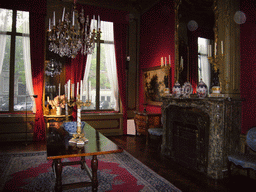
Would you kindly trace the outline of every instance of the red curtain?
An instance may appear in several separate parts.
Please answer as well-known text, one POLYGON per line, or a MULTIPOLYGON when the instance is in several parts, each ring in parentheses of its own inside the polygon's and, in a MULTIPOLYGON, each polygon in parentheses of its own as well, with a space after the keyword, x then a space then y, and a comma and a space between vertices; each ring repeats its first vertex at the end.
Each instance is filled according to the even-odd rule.
POLYGON ((114 23, 114 40, 116 56, 117 70, 118 76, 118 80, 119 92, 121 97, 123 112, 123 133, 126 134, 127 134, 127 107, 126 88, 126 70, 125 64, 126 66, 126 59, 125 61, 126 55, 126 44, 127 30, 127 26, 126 24, 114 23))
POLYGON ((35 123, 34 130, 34 141, 38 141, 45 140, 45 126, 43 112, 42 104, 43 98, 42 99, 43 94, 44 82, 44 50, 45 28, 45 15, 43 14, 36 13, 30 12, 30 35, 31 57, 31 62, 32 74, 33 82, 34 94, 38 96, 35 100, 36 106, 35 123))
MULTIPOLYGON (((66 65, 66 81, 70 79, 72 84, 75 84, 75 88, 77 84, 78 81, 80 85, 80 80, 84 79, 83 78, 86 64, 86 61, 87 55, 82 55, 80 52, 74 59, 70 59, 66 65)), ((77 110, 76 105, 73 109, 72 116, 73 121, 76 121, 77 117, 77 110)), ((75 98, 76 96, 76 87, 75 89, 75 98)))

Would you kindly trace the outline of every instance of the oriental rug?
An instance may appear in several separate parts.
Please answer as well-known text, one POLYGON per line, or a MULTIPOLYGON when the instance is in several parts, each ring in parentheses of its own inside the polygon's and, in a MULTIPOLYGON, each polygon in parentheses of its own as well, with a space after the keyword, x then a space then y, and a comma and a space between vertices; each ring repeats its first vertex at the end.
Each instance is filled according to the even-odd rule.
MULTIPOLYGON (((135 192, 139 191, 144 192, 148 192, 152 191, 157 192, 164 192, 171 191, 176 192, 180 191, 179 189, 162 177, 157 174, 138 160, 125 151, 121 153, 102 155, 97 156, 99 161, 98 166, 98 180, 99 182, 98 191, 130 191, 135 192)), ((32 152, 28 153, 0 154, 0 191, 54 191, 55 177, 52 168, 52 161, 46 159, 46 152, 32 152)), ((71 166, 67 166, 63 167, 62 176, 62 182, 63 184, 90 180, 85 171, 86 170, 81 170, 80 165, 75 165, 71 166)), ((86 188, 67 190, 68 191, 91 191, 91 187, 86 187, 86 188)), ((77 156, 76 158, 71 158, 63 159, 63 161, 70 161, 79 160, 77 156)), ((87 164, 90 168, 91 157, 86 157, 87 164)))

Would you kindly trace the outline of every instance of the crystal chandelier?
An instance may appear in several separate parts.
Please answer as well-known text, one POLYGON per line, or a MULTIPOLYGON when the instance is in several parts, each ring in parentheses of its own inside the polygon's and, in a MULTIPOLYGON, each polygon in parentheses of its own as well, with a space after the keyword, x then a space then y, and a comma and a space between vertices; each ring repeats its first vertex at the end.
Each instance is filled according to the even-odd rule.
POLYGON ((60 75, 62 71, 62 65, 59 61, 59 63, 57 62, 53 59, 51 59, 47 64, 45 71, 45 74, 48 76, 54 77, 56 75, 60 75))
POLYGON ((53 52, 57 54, 62 57, 66 56, 70 58, 75 58, 79 51, 84 55, 88 54, 92 54, 95 47, 95 41, 100 38, 100 18, 98 15, 98 24, 96 30, 96 25, 95 14, 93 17, 92 24, 91 22, 92 27, 90 26, 89 16, 85 17, 83 8, 79 14, 76 9, 76 5, 74 1, 74 7, 70 14, 65 12, 65 7, 64 7, 61 19, 56 26, 55 15, 55 10, 53 14, 52 22, 50 17, 49 21, 48 38, 50 43, 49 47, 49 51, 53 52), (93 29, 91 32, 91 28, 93 29))

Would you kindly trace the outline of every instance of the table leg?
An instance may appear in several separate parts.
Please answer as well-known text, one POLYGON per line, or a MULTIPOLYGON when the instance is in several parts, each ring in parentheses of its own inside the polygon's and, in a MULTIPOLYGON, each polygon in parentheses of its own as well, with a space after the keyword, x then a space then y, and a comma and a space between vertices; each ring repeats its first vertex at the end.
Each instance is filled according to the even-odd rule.
POLYGON ((56 180, 55 187, 55 191, 60 192, 58 191, 62 191, 62 175, 61 177, 62 173, 62 164, 61 159, 56 159, 54 163, 56 174, 56 180))
POLYGON ((92 191, 95 192, 97 191, 98 185, 97 173, 98 167, 98 163, 97 156, 95 155, 93 155, 93 157, 91 161, 92 175, 92 191))

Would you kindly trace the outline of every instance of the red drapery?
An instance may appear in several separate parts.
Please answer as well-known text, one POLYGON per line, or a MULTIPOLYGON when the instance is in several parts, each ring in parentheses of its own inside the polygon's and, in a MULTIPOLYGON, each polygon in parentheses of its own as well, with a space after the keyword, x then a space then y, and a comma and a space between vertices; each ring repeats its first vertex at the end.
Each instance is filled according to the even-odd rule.
POLYGON ((114 23, 114 32, 115 44, 116 60, 117 66, 118 80, 119 92, 121 97, 123 112, 123 133, 126 134, 127 134, 127 108, 126 89, 126 70, 125 66, 126 62, 125 59, 126 53, 126 49, 127 25, 125 24, 120 24, 114 23))
MULTIPOLYGON (((70 59, 66 65, 66 81, 70 79, 72 84, 75 84, 75 98, 76 96, 76 87, 78 81, 80 85, 80 80, 84 79, 83 78, 86 64, 86 60, 87 56, 80 53, 73 59, 70 59)), ((77 117, 77 108, 75 107, 73 108, 72 117, 73 121, 76 121, 77 117)))
POLYGON ((33 82, 34 94, 38 96, 35 100, 36 106, 35 123, 34 130, 34 141, 38 141, 45 140, 45 126, 43 112, 42 104, 43 98, 42 99, 43 94, 44 82, 44 50, 45 28, 45 24, 44 15, 42 14, 30 12, 30 35, 31 57, 31 62, 32 74, 33 82))

